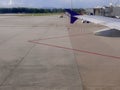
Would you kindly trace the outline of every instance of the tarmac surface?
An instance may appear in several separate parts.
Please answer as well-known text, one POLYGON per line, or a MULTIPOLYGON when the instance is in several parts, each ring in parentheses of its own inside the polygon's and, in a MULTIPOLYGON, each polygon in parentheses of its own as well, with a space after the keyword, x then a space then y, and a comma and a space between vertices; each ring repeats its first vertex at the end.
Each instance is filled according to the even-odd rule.
POLYGON ((61 18, 60 19, 58 15, 48 16, 5 16, 0 16, 0 90, 120 90, 120 70, 119 72, 120 64, 120 42, 119 37, 108 37, 94 36, 93 31, 102 29, 107 27, 91 24, 83 24, 78 20, 74 25, 70 25, 68 18, 61 18))

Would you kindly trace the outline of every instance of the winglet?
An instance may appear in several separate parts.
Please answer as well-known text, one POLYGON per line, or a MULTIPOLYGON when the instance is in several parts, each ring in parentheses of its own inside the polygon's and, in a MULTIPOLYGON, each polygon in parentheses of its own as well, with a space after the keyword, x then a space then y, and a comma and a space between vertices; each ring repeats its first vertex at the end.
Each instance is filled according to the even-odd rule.
POLYGON ((64 10, 70 14, 70 23, 73 24, 78 18, 74 16, 78 15, 79 15, 79 14, 69 9, 66 9, 64 10))

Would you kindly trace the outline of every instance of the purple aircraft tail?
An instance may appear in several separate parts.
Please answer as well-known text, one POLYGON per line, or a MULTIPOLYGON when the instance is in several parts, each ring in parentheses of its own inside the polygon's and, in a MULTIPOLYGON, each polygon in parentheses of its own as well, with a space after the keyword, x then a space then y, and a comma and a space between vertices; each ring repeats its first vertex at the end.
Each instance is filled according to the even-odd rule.
POLYGON ((79 15, 79 14, 69 9, 65 9, 65 11, 67 11, 70 15, 70 23, 73 24, 78 18, 74 16, 78 15, 79 15))

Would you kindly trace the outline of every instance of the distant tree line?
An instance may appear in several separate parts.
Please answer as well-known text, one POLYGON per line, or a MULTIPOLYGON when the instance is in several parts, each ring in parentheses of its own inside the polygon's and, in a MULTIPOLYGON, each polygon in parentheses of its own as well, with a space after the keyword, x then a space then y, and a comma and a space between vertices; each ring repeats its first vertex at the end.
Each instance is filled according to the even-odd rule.
MULTIPOLYGON (((49 9, 45 9, 39 8, 41 9, 37 8, 0 8, 0 12, 1 14, 10 13, 61 13, 65 12, 64 9, 55 9, 57 8, 49 9)), ((72 9, 75 11, 81 13, 79 12, 84 11, 84 9, 72 9)))

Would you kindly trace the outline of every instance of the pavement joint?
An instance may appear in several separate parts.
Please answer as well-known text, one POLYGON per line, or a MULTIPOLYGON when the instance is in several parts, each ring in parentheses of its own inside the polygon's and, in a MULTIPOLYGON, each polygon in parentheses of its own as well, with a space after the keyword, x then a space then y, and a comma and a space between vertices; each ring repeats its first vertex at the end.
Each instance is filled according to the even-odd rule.
POLYGON ((4 86, 4 84, 9 78, 9 76, 10 78, 12 74, 13 76, 13 74, 16 69, 25 58, 31 51, 33 48, 34 47, 37 45, 33 45, 28 51, 19 61, 14 67, 15 68, 11 69, 10 73, 9 73, 3 81, 3 82, 0 83, 0 87, 3 86, 4 86))

